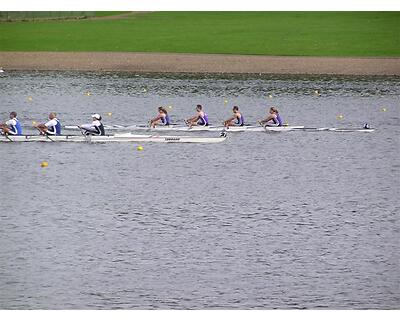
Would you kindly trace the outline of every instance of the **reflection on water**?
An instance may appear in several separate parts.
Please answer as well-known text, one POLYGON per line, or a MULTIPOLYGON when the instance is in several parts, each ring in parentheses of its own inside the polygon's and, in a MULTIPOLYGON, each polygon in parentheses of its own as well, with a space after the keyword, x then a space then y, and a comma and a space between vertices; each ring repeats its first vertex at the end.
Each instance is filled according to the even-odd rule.
POLYGON ((378 130, 373 133, 292 132, 275 134, 255 133, 231 134, 226 143, 214 145, 145 144, 142 153, 136 150, 136 144, 2 144, 0 203, 0 307, 6 309, 166 309, 213 309, 330 308, 381 309, 398 308, 399 240, 399 107, 400 79, 395 77, 360 77, 216 76, 146 75, 102 73, 11 72, 0 75, 0 115, 4 120, 10 110, 17 110, 27 132, 32 121, 44 120, 50 109, 58 112, 64 125, 88 122, 93 111, 103 114, 105 124, 143 124, 156 113, 156 106, 169 105, 173 121, 178 123, 193 113, 197 102, 204 105, 214 125, 229 117, 233 105, 239 105, 250 124, 264 116, 269 106, 276 105, 288 123, 321 126, 358 126, 367 121, 378 130), (40 161, 49 161, 49 168, 40 168, 40 161))

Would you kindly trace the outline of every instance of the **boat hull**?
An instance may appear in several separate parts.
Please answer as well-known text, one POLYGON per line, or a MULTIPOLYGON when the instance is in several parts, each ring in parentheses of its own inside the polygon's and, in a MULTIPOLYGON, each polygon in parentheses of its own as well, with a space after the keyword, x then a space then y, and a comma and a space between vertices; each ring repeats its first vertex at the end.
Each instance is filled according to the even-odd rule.
MULTIPOLYGON (((116 131, 135 131, 158 132, 219 132, 223 131, 230 132, 263 132, 265 131, 264 127, 260 126, 232 126, 228 127, 218 126, 195 126, 191 128, 184 126, 173 125, 169 126, 159 126, 155 128, 151 128, 147 126, 138 126, 134 125, 130 126, 105 125, 105 130, 116 131)), ((78 126, 65 126, 64 129, 69 130, 79 130, 78 126)), ((285 127, 288 131, 292 128, 303 128, 303 126, 289 126, 285 127)))
POLYGON ((144 142, 167 143, 219 143, 226 140, 226 136, 220 137, 199 137, 177 136, 140 135, 122 134, 120 135, 92 136, 87 137, 80 135, 66 135, 54 136, 32 135, 10 136, 0 136, 0 141, 3 142, 78 142, 97 143, 120 142, 144 142))
MULTIPOLYGON (((155 128, 151 128, 147 126, 124 126, 110 125, 105 127, 106 130, 123 132, 126 131, 135 131, 158 132, 231 132, 278 132, 301 131, 310 131, 308 132, 318 131, 350 132, 373 132, 375 129, 353 128, 313 128, 302 126, 279 126, 281 127, 268 126, 264 127, 260 126, 232 126, 227 128, 220 126, 197 126, 190 128, 183 126, 172 125, 170 126, 160 126, 155 128)), ((65 126, 65 130, 78 130, 78 126, 65 126)))

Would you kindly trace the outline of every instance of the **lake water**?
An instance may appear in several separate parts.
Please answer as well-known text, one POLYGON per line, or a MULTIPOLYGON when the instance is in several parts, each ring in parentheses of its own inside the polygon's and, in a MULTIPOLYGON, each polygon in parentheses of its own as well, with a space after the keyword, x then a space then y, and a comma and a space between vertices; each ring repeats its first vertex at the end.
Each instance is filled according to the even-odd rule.
MULTIPOLYGON (((328 127, 360 127, 365 121, 378 130, 372 133, 296 132, 278 133, 253 132, 230 134, 226 142, 219 144, 143 144, 144 151, 138 152, 136 143, 106 144, 1 143, 0 230, 0 309, 288 309, 301 308, 324 309, 398 309, 400 304, 399 267, 400 77, 342 77, 222 76, 141 75, 117 73, 6 72, 0 75, 0 117, 6 121, 9 111, 16 110, 28 133, 33 120, 43 122, 51 110, 57 112, 63 124, 78 124, 89 122, 91 113, 101 113, 105 124, 142 124, 155 115, 157 106, 169 106, 173 121, 177 123, 192 115, 196 104, 203 104, 213 125, 230 116, 232 105, 239 105, 248 123, 253 124, 266 115, 266 109, 275 104, 288 124, 328 127), (40 168, 41 161, 48 161, 48 168, 40 168)), ((217 133, 190 133, 213 137, 217 133)))

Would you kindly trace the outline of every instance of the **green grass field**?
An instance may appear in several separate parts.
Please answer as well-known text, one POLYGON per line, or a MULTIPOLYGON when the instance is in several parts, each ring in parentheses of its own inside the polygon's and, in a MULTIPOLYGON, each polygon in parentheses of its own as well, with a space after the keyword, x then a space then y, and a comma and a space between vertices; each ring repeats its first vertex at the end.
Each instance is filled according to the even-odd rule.
POLYGON ((400 12, 155 12, 135 15, 121 19, 105 20, 76 20, 0 23, 0 51, 114 51, 192 53, 214 53, 298 56, 400 56, 400 12))

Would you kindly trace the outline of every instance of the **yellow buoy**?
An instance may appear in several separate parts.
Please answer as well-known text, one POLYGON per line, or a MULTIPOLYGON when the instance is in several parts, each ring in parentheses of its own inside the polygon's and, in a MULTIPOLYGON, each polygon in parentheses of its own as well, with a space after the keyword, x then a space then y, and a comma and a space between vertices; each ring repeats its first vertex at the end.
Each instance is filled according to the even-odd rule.
POLYGON ((386 112, 387 110, 387 109, 383 107, 381 110, 382 112, 386 112))
POLYGON ((37 122, 36 121, 32 121, 32 123, 34 126, 37 122))
POLYGON ((289 126, 289 123, 285 122, 284 125, 285 126, 289 126))
POLYGON ((32 97, 28 97, 28 101, 32 102, 31 101, 33 100, 32 97))
POLYGON ((108 116, 112 116, 112 112, 108 112, 108 114, 107 112, 108 116))
POLYGON ((270 94, 269 93, 268 98, 272 98, 272 95, 270 94))
POLYGON ((337 119, 340 120, 344 119, 344 116, 341 114, 337 116, 337 119))
POLYGON ((137 147, 138 152, 139 151, 143 151, 144 148, 140 145, 138 146, 137 147))
POLYGON ((170 105, 167 107, 170 109, 172 109, 172 106, 170 105))
POLYGON ((48 162, 44 161, 42 162, 41 163, 41 167, 48 167, 48 162))
POLYGON ((90 93, 89 91, 85 93, 85 95, 90 96, 91 95, 91 91, 90 93))
POLYGON ((147 89, 143 89, 143 92, 146 93, 147 91, 147 89))
POLYGON ((227 104, 228 102, 228 100, 224 99, 224 104, 227 104))

